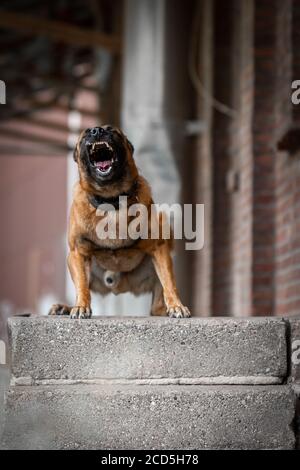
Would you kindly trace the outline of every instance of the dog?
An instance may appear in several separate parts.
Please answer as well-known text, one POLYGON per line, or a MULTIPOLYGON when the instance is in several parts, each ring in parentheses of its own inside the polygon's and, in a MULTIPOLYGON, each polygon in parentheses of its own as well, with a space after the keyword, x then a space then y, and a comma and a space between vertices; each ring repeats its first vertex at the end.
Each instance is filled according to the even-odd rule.
POLYGON ((115 294, 130 292, 136 295, 152 292, 151 316, 166 316, 178 318, 190 317, 189 309, 180 301, 176 286, 171 256, 172 240, 164 238, 161 234, 162 215, 158 213, 154 223, 157 224, 159 236, 155 238, 147 237, 112 236, 109 230, 105 237, 99 237, 97 233, 97 224, 110 212, 104 211, 99 214, 99 208, 109 205, 117 215, 116 222, 119 228, 121 215, 127 226, 132 219, 128 214, 128 208, 137 203, 147 208, 147 223, 150 222, 150 208, 153 204, 151 191, 148 183, 139 173, 133 158, 134 147, 120 129, 110 126, 89 128, 82 132, 74 151, 74 158, 79 170, 79 180, 76 185, 70 215, 68 237, 69 246, 68 267, 77 292, 75 306, 53 305, 49 313, 51 315, 68 315, 72 318, 90 318, 92 314, 91 307, 91 291, 106 295, 111 292, 115 294), (121 197, 126 198, 127 204, 126 215, 120 204, 121 197))

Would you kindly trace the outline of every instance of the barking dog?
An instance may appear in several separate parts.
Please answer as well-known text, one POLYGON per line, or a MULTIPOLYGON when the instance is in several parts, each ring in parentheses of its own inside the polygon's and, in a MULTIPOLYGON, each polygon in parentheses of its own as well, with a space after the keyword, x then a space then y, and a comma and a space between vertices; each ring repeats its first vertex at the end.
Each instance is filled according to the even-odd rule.
POLYGON ((114 208, 118 227, 122 216, 128 226, 132 217, 128 216, 130 206, 137 203, 142 204, 147 208, 147 226, 151 226, 150 208, 153 203, 150 188, 145 179, 139 174, 133 158, 133 146, 119 129, 107 126, 88 129, 82 133, 74 151, 74 158, 79 170, 79 181, 76 185, 69 223, 69 248, 68 265, 76 290, 76 301, 74 306, 54 305, 50 311, 50 315, 68 315, 72 318, 91 318, 91 290, 105 295, 111 292, 115 294, 130 292, 136 295, 152 291, 151 315, 167 315, 178 318, 189 317, 191 312, 181 302, 178 295, 174 276, 171 256, 172 240, 164 239, 160 232, 162 218, 157 215, 156 222, 159 234, 158 238, 144 237, 134 239, 130 236, 120 237, 112 233, 100 238, 97 233, 97 225, 103 216, 97 209, 108 204, 114 208), (126 215, 120 203, 120 196, 127 197, 126 215))

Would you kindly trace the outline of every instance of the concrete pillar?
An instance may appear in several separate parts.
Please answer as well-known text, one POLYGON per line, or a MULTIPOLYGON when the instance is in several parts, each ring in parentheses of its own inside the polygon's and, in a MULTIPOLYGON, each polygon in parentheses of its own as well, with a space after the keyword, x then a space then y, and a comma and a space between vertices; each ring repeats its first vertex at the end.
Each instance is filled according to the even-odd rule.
POLYGON ((125 34, 124 69, 122 120, 123 126, 129 137, 134 142, 136 160, 142 172, 152 185, 155 201, 173 203, 179 200, 180 181, 175 163, 171 136, 176 130, 176 124, 170 116, 166 115, 165 100, 166 75, 165 71, 170 51, 166 46, 166 29, 167 25, 166 10, 167 0, 127 0, 125 12, 125 34))
MULTIPOLYGON (((185 158, 190 158, 186 148, 186 122, 190 116, 190 98, 191 84, 188 78, 187 61, 193 1, 189 0, 184 4, 179 0, 127 0, 125 10, 125 24, 122 120, 122 126, 135 147, 135 158, 140 169, 151 185, 155 202, 172 204, 181 201, 181 183, 184 178, 181 168, 181 164, 185 158)), ((189 290, 191 284, 185 273, 181 276, 184 267, 186 254, 180 245, 175 260, 180 293, 186 303, 191 307, 191 296, 189 290)), ((191 181, 189 177, 185 184, 191 188, 191 181)))
MULTIPOLYGON (((212 120, 213 110, 211 101, 199 90, 197 90, 197 84, 193 83, 197 93, 197 118, 203 122, 205 126, 201 135, 197 138, 196 147, 197 158, 195 160, 195 202, 204 204, 205 208, 204 225, 205 234, 204 247, 202 250, 194 252, 193 286, 193 311, 196 316, 208 316, 211 314, 212 278, 212 200, 213 196, 212 177, 213 166, 212 157, 211 139, 212 135, 212 120)), ((198 56, 193 57, 193 61, 198 72, 199 77, 208 95, 213 95, 213 25, 214 1, 210 0, 204 0, 198 4, 198 14, 194 21, 199 23, 198 28, 194 28, 197 35, 196 39, 199 44, 199 49, 198 56)))

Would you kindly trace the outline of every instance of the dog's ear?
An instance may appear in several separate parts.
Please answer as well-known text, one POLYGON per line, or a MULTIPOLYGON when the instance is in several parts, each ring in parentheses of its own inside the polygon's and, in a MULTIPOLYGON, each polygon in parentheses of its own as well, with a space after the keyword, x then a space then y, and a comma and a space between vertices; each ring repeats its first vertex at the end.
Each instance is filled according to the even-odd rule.
MULTIPOLYGON (((130 150, 133 155, 134 152, 134 147, 132 143, 130 142, 128 138, 122 130, 116 127, 114 129, 115 131, 123 141, 124 139, 126 143, 130 150)), ((108 126, 106 127, 110 127, 112 126, 108 126)))
POLYGON ((78 141, 74 149, 73 156, 74 161, 77 163, 78 162, 79 154, 79 141, 78 141))
MULTIPOLYGON (((126 142, 127 146, 132 154, 134 153, 134 147, 128 138, 126 134, 117 127, 115 127, 114 130, 119 136, 122 140, 126 142)), ((111 128, 112 130, 112 126, 104 126, 107 128, 111 128)))
POLYGON ((82 138, 85 133, 85 131, 82 131, 79 137, 73 153, 73 158, 76 163, 78 163, 79 158, 80 154, 80 146, 82 138))
POLYGON ((128 146, 132 154, 133 154, 135 149, 134 148, 133 144, 131 143, 127 137, 126 136, 127 144, 128 146))

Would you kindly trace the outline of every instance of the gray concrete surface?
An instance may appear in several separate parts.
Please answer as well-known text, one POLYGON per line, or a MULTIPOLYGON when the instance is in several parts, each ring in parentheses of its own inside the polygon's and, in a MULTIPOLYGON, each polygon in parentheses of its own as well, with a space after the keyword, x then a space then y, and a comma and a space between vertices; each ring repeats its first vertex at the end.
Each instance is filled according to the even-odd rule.
POLYGON ((194 318, 190 319, 148 318, 97 318, 90 320, 72 320, 65 318, 56 318, 13 318, 9 320, 12 355, 11 361, 13 374, 19 384, 44 383, 54 380, 70 382, 75 381, 96 381, 100 379, 182 379, 183 384, 200 378, 203 382, 226 383, 280 383, 287 373, 286 323, 280 319, 234 319, 230 318, 206 319, 194 318))
POLYGON ((12 449, 235 449, 292 449, 296 443, 291 427, 294 416, 294 397, 289 386, 103 386, 79 385, 77 386, 56 386, 16 387, 8 394, 7 421, 4 434, 4 447, 12 449))
POLYGON ((294 427, 296 435, 296 449, 299 450, 300 450, 300 383, 293 385, 295 395, 296 399, 296 414, 294 423, 294 427))
POLYGON ((1 440, 2 429, 3 431, 4 417, 4 395, 7 390, 9 386, 9 368, 2 365, 0 365, 0 438, 1 440))
POLYGON ((300 319, 292 318, 289 321, 290 326, 289 330, 290 342, 290 350, 289 355, 291 359, 291 373, 292 381, 300 383, 300 319))

